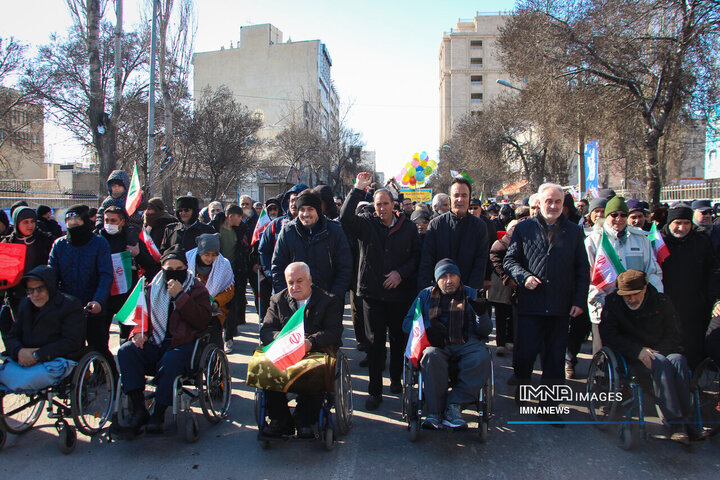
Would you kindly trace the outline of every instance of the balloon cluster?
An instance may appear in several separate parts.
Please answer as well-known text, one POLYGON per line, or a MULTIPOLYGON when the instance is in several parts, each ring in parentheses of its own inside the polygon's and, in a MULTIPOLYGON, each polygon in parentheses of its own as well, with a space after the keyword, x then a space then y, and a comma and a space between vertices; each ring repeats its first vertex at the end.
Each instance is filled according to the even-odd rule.
POLYGON ((426 152, 424 151, 421 153, 415 153, 413 156, 411 161, 407 163, 395 177, 396 180, 404 186, 418 187, 423 185, 427 179, 437 167, 437 162, 434 160, 430 160, 426 152))

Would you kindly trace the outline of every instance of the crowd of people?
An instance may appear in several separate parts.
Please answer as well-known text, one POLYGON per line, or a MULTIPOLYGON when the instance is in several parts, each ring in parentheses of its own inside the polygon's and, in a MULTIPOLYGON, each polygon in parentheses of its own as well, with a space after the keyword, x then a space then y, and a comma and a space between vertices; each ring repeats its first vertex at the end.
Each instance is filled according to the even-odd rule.
MULTIPOLYGON (((557 184, 543 184, 536 193, 516 203, 488 203, 473 196, 472 183, 462 176, 454 177, 448 193, 439 193, 428 203, 405 199, 391 183, 379 189, 368 172, 358 173, 353 190, 343 200, 327 186, 298 185, 262 203, 242 194, 237 205, 213 201, 202 209, 200 199, 189 195, 177 198, 172 209, 159 198, 151 198, 129 217, 126 211, 129 176, 117 170, 108 177, 108 196, 97 211, 80 204, 66 210, 64 236, 49 207, 31 208, 19 201, 11 210, 12 225, 0 210, 2 242, 26 245, 23 282, 3 291, 4 305, 0 327, 8 355, 25 368, 77 351, 81 338, 116 365, 109 347, 110 324, 132 291, 118 275, 118 264, 126 260, 131 287, 144 277, 149 324, 121 327, 116 372, 132 405, 131 429, 161 432, 166 409, 171 405, 172 379, 188 362, 193 336, 215 321, 222 332, 221 346, 230 354, 238 327, 246 322, 246 290, 249 283, 262 324, 261 341, 268 345, 300 306, 305 306, 307 352, 340 348, 342 305, 348 292, 357 349, 367 354, 359 364, 368 370, 367 411, 379 409, 384 398, 383 375, 389 357, 389 393, 400 394, 404 357, 413 321, 421 314, 428 345, 418 362, 426 377, 428 413, 424 428, 465 428, 461 407, 476 395, 488 377, 489 362, 486 344, 495 325, 496 356, 512 355, 512 385, 530 384, 536 357, 540 354, 543 384, 556 385, 576 377, 577 353, 591 334, 595 353, 605 344, 623 354, 634 369, 650 375, 674 440, 685 443, 704 436, 690 422, 688 373, 709 355, 720 366, 720 219, 708 200, 659 206, 651 213, 648 204, 603 190, 597 198, 576 201, 557 184), (159 371, 155 410, 148 413, 143 398, 144 376, 159 371), (598 262, 611 258, 617 278, 599 276, 598 262), (447 392, 448 364, 459 368, 453 391, 447 392)), ((270 435, 285 435, 296 429, 304 436, 319 407, 317 397, 306 397, 293 420, 283 395, 269 395, 270 435)))

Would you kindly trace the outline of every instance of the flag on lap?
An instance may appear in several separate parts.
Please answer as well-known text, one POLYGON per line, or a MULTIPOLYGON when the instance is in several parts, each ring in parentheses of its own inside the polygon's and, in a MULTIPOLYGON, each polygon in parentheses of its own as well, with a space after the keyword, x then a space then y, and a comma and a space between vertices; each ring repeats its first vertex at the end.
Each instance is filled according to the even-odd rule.
POLYGON ((278 369, 284 370, 300 361, 305 355, 305 340, 304 319, 305 305, 302 305, 292 316, 280 332, 277 338, 263 349, 266 356, 278 369))
POLYGON ((411 331, 406 348, 405 355, 413 364, 416 368, 417 367, 424 351, 430 344, 428 340, 424 324, 424 320, 419 301, 416 300, 415 311, 411 331))
POLYGON ((595 259, 595 263, 592 269, 592 283, 599 289, 615 282, 619 274, 624 272, 625 269, 605 232, 603 231, 600 244, 596 252, 595 259))

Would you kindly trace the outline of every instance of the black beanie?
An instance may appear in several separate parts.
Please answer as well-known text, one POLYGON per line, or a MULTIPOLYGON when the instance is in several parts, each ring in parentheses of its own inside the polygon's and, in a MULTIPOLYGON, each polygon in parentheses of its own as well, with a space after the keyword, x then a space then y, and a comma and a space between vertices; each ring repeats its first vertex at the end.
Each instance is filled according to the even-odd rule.
POLYGON ((268 208, 272 205, 275 205, 278 209, 279 212, 281 209, 281 205, 280 200, 274 197, 271 197, 265 201, 265 207, 268 208))
POLYGON ((319 195, 311 190, 308 189, 303 191, 297 196, 296 201, 296 205, 298 210, 304 206, 308 206, 313 207, 316 211, 318 215, 322 215, 322 201, 319 195))
POLYGON ((679 219, 688 220, 692 221, 693 211, 691 207, 687 203, 679 202, 674 204, 668 209, 667 214, 667 220, 666 224, 669 225, 673 221, 679 219))
POLYGON ((10 212, 11 217, 16 209, 23 206, 28 206, 28 204, 26 201, 22 200, 21 200, 17 202, 16 202, 11 205, 10 212))
POLYGON ((70 217, 77 216, 81 217, 84 222, 87 223, 89 222, 89 207, 85 205, 74 205, 67 209, 65 216, 66 220, 70 217))
POLYGON ((13 221, 14 225, 18 225, 22 221, 26 219, 37 219, 37 215, 35 211, 31 208, 26 206, 23 206, 16 209, 13 214, 13 221))
MULTIPOLYGON (((162 256, 160 260, 161 265, 167 260, 172 259, 181 260, 186 267, 188 266, 185 249, 179 244, 175 244, 167 250, 165 252, 162 256)), ((187 208, 186 206, 182 208, 187 208)))
POLYGON ((327 211, 327 216, 332 219, 337 218, 339 214, 337 207, 334 202, 334 195, 332 190, 330 186, 326 185, 318 185, 312 190, 320 196, 321 200, 325 202, 327 211))
POLYGON ((176 209, 180 209, 185 208, 193 209, 194 213, 199 214, 199 201, 197 198, 190 196, 182 196, 177 198, 176 203, 176 209))
POLYGON ((51 208, 45 205, 40 205, 39 207, 38 205, 36 212, 38 217, 41 217, 46 214, 51 212, 51 208))

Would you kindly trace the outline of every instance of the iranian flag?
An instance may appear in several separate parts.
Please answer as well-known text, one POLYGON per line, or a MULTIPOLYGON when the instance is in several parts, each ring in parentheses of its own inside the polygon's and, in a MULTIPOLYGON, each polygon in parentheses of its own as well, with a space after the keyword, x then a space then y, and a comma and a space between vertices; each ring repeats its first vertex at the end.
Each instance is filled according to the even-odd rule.
POLYGON ((132 278, 131 274, 132 262, 132 258, 129 251, 123 251, 125 252, 116 253, 111 255, 113 271, 113 282, 110 293, 111 296, 124 294, 128 292, 132 286, 132 278))
POLYGON ((131 326, 140 325, 143 332, 147 331, 149 316, 144 292, 145 286, 145 278, 141 277, 134 289, 122 307, 114 317, 119 323, 131 326))
POLYGON ((150 235, 146 232, 144 228, 140 231, 140 238, 143 242, 154 260, 157 262, 159 262, 161 258, 161 255, 150 235))
POLYGON ((591 282, 599 289, 615 282, 619 274, 624 272, 625 269, 605 232, 603 231, 600 244, 596 252, 595 259, 595 263, 592 270, 592 275, 591 282))
POLYGON ((264 207, 254 229, 251 241, 251 245, 253 245, 260 240, 260 236, 261 236, 265 229, 272 221, 267 213, 264 207))
POLYGON ((670 254, 669 250, 657 228, 657 224, 653 222, 650 230, 648 236, 648 238, 651 242, 652 247, 655 253, 657 261, 661 267, 664 261, 670 254))
POLYGON ((302 305, 292 316, 280 332, 277 338, 263 349, 266 356, 278 369, 284 370, 300 361, 305 355, 305 340, 304 319, 305 305, 302 305))
POLYGON ((405 356, 417 367, 420 359, 426 347, 430 346, 425 329, 424 322, 419 301, 416 301, 416 304, 411 333, 406 347, 405 356))
POLYGON ((132 216, 135 212, 140 204, 142 197, 142 192, 139 178, 137 168, 137 163, 135 163, 132 177, 126 201, 125 206, 128 216, 132 216))

